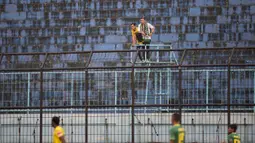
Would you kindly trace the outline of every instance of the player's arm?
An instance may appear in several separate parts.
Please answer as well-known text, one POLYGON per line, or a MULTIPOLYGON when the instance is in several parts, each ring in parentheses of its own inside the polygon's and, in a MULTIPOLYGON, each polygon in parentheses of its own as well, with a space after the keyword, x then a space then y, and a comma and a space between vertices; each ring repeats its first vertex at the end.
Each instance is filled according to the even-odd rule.
POLYGON ((58 138, 60 139, 62 143, 66 143, 65 138, 66 137, 62 136, 58 138))
POLYGON ((66 143, 64 133, 62 130, 57 130, 57 135, 59 139, 60 139, 62 143, 66 143))
POLYGON ((175 132, 173 128, 171 128, 170 133, 170 143, 174 143, 175 139, 176 140, 175 136, 175 132))
POLYGON ((227 138, 227 141, 225 142, 229 143, 233 143, 233 140, 231 135, 230 134, 227 138))

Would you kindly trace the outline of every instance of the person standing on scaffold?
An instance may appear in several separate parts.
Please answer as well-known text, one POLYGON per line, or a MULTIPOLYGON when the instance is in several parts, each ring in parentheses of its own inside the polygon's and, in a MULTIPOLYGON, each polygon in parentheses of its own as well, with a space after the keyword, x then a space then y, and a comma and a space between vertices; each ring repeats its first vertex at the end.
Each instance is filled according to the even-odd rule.
MULTIPOLYGON (((143 37, 143 44, 146 45, 141 48, 145 49, 149 49, 150 48, 149 44, 150 46, 152 36, 155 30, 155 28, 152 24, 148 23, 145 19, 145 17, 142 17, 140 20, 140 24, 138 25, 138 29, 139 33, 141 33, 143 37)), ((149 52, 143 52, 144 61, 147 62, 149 62, 150 58, 150 56, 149 52)))
MULTIPOLYGON (((139 26, 137 28, 135 23, 133 23, 131 24, 132 42, 132 46, 137 46, 138 49, 145 49, 145 47, 148 49, 149 49, 149 45, 151 42, 151 38, 155 28, 151 24, 146 22, 143 16, 140 20, 141 24, 137 25, 139 26), (143 46, 146 45, 147 45, 147 46, 143 46)), ((149 60, 149 51, 145 57, 145 52, 139 52, 138 55, 139 59, 144 62, 148 62, 149 60)))
MULTIPOLYGON (((135 23, 132 23, 131 26, 132 40, 132 44, 133 48, 135 45, 137 49, 141 49, 144 47, 142 46, 144 41, 143 38, 142 34, 138 31, 138 28, 137 28, 135 23)), ((141 52, 138 52, 138 56, 141 62, 142 60, 144 63, 144 56, 143 58, 141 52)))

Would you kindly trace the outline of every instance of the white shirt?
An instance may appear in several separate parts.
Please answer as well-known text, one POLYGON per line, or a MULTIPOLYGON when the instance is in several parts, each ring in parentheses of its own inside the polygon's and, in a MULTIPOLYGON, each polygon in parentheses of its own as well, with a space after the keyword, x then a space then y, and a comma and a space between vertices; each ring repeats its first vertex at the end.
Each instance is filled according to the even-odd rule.
MULTIPOLYGON (((155 27, 149 23, 147 23, 149 29, 154 29, 155 27)), ((148 35, 144 36, 144 39, 151 39, 152 37, 148 35)), ((138 31, 141 32, 140 28, 141 30, 141 24, 139 24, 138 27, 138 31)), ((151 32, 151 31, 150 30, 150 32, 151 32)))

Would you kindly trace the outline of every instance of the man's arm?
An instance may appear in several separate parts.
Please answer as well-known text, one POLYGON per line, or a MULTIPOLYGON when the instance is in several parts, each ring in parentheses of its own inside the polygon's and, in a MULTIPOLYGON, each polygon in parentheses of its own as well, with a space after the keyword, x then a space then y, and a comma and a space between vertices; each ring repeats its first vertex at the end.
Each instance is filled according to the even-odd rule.
POLYGON ((60 139, 62 143, 66 143, 65 138, 66 137, 62 136, 58 138, 60 139))
POLYGON ((148 22, 148 26, 151 30, 150 36, 152 36, 152 35, 155 31, 155 27, 149 23, 148 22))
POLYGON ((136 36, 134 35, 132 35, 132 46, 135 46, 136 42, 136 36))

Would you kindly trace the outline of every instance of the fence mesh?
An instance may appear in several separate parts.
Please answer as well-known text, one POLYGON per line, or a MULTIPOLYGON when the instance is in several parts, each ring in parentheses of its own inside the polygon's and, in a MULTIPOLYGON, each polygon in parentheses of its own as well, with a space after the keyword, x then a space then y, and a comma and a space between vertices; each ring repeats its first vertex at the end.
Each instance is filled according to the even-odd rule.
POLYGON ((182 124, 186 132, 185 143, 210 143, 221 142, 226 139, 228 124, 235 123, 239 126, 237 131, 244 143, 254 143, 255 113, 255 70, 253 64, 253 57, 249 59, 249 54, 255 51, 234 53, 229 51, 221 50, 212 53, 205 51, 186 52, 177 50, 172 64, 168 59, 172 52, 155 51, 151 52, 152 62, 135 62, 138 51, 111 52, 100 54, 101 52, 81 54, 64 54, 67 59, 59 58, 58 54, 43 54, 37 57, 39 66, 34 67, 40 71, 23 71, 27 68, 33 68, 35 64, 26 59, 19 61, 14 54, 9 62, 3 55, 2 68, 0 75, 0 142, 7 143, 47 143, 52 142, 53 128, 51 124, 52 116, 60 117, 60 126, 64 127, 66 140, 71 143, 120 143, 165 143, 170 141, 171 115, 176 112, 181 114, 182 124), (223 58, 218 60, 222 60, 228 63, 233 55, 234 65, 220 65, 206 61, 200 62, 208 56, 210 60, 217 53, 223 58), (81 67, 83 68, 63 71, 65 67, 81 67), (27 63, 26 67, 19 67, 19 63, 27 63), (6 63, 13 66, 5 67, 6 63), (4 67, 11 72, 5 72, 4 67), (184 61, 186 53, 188 57, 184 61), (159 60, 156 56, 162 56, 159 60), (78 56, 81 61, 77 61, 78 56), (48 71, 50 67, 53 71, 48 71))

